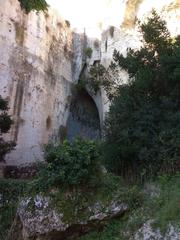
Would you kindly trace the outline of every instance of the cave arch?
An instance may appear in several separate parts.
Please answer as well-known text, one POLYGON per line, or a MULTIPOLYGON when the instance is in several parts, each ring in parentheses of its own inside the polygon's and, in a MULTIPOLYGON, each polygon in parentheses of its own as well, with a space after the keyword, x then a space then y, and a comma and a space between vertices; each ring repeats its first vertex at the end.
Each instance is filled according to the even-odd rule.
POLYGON ((85 89, 83 89, 78 91, 73 95, 70 106, 70 112, 67 121, 66 129, 67 131, 66 135, 68 140, 71 140, 76 137, 81 137, 91 139, 99 139, 101 135, 101 130, 99 113, 96 105, 93 99, 85 89))

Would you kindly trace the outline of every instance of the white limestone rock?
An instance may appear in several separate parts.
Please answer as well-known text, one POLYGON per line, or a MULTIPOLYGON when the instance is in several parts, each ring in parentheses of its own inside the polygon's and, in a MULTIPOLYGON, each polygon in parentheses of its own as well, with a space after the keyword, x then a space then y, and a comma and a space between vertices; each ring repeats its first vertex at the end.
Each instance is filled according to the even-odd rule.
MULTIPOLYGON (((9 235, 8 240, 18 240, 22 238, 24 240, 28 240, 32 239, 37 240, 57 240, 63 240, 67 238, 80 235, 87 232, 100 226, 108 220, 113 218, 119 216, 123 215, 128 209, 127 204, 114 200, 113 200, 106 206, 99 202, 96 202, 88 207, 88 213, 85 218, 81 219, 80 215, 77 219, 72 219, 67 222, 67 220, 64 220, 64 215, 63 211, 57 210, 51 206, 50 201, 50 197, 45 197, 38 195, 33 198, 29 198, 22 200, 19 206, 16 219, 10 231, 9 235), (18 235, 17 232, 18 226, 21 226, 18 235)), ((76 214, 77 209, 73 209, 74 213, 76 214)))
POLYGON ((150 220, 143 224, 143 225, 137 232, 133 238, 131 240, 166 240, 179 240, 180 238, 180 229, 177 228, 171 224, 169 224, 165 233, 166 234, 162 234, 160 230, 161 229, 153 229, 152 225, 153 221, 151 220, 150 220))

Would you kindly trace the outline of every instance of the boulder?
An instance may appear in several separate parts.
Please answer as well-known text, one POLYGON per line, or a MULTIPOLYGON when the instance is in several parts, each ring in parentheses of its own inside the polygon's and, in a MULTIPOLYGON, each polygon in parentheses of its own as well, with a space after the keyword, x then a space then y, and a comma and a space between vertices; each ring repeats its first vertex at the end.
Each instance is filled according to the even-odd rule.
POLYGON ((115 199, 105 203, 101 201, 96 201, 92 202, 89 206, 84 206, 81 204, 73 205, 71 210, 71 204, 68 203, 73 200, 73 196, 67 197, 66 196, 67 206, 57 203, 53 207, 52 201, 52 197, 48 197, 40 195, 24 199, 21 201, 17 211, 17 215, 9 233, 7 240, 63 240, 71 238, 77 237, 86 233, 93 229, 97 229, 103 226, 103 225, 107 220, 123 215, 128 209, 128 205, 121 202, 115 199), (69 214, 65 213, 69 209, 69 214))

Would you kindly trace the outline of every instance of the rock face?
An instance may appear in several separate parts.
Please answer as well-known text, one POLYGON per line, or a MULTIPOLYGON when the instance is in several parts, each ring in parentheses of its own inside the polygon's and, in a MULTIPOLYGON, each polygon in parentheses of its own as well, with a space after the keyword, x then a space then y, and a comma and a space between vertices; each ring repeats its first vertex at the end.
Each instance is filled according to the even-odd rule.
MULTIPOLYGON (((46 13, 38 12, 32 12, 27 15, 22 11, 18 0, 0 0, 0 90, 0 94, 4 97, 9 99, 10 107, 10 113, 14 120, 14 124, 7 138, 11 140, 15 140, 17 144, 16 150, 10 153, 7 157, 6 161, 7 165, 17 165, 33 163, 43 158, 42 146, 49 141, 62 140, 66 131, 68 117, 72 112, 69 111, 72 104, 71 91, 72 85, 78 81, 81 72, 84 65, 83 51, 87 43, 93 50, 93 56, 87 64, 92 65, 99 60, 106 68, 111 61, 114 48, 125 54, 128 47, 136 48, 140 46, 140 38, 137 29, 136 18, 142 19, 149 14, 153 7, 167 20, 169 28, 174 35, 180 33, 180 26, 178 22, 180 18, 180 5, 179 0, 161 0, 157 1, 141 0, 130 0, 122 1, 121 6, 121 10, 122 18, 117 27, 109 29, 102 34, 102 39, 101 43, 97 44, 96 40, 85 38, 84 34, 73 33, 66 22, 60 18, 58 14, 50 9, 46 13)), ((91 96, 98 111, 100 124, 102 124, 109 105, 106 95, 102 89, 96 96, 91 96)), ((128 77, 126 73, 122 71, 119 77, 125 82, 128 77)))
MULTIPOLYGON (((72 237, 76 237, 90 231, 91 230, 100 227, 103 223, 112 218, 123 215, 128 209, 128 206, 118 201, 112 201, 105 207, 102 203, 98 202, 94 203, 88 207, 88 209, 84 218, 79 217, 75 219, 72 217, 69 221, 65 220, 64 213, 64 209, 59 210, 53 209, 50 203, 50 198, 40 196, 37 196, 33 199, 27 199, 22 201, 19 207, 18 211, 17 216, 11 229, 7 240, 64 240, 72 237)), ((74 214, 80 210, 75 208, 73 210, 74 214)))
POLYGON ((144 223, 144 224, 137 232, 132 240, 152 240, 150 239, 159 240, 179 240, 180 238, 180 233, 179 229, 175 228, 173 225, 169 224, 169 225, 164 235, 164 237, 161 233, 160 230, 156 229, 158 230, 153 229, 152 225, 153 221, 149 220, 148 222, 144 223))
POLYGON ((53 138, 58 138, 59 130, 60 125, 65 125, 68 112, 67 98, 71 94, 70 89, 72 81, 72 33, 70 29, 62 19, 56 14, 50 11, 46 14, 33 12, 27 15, 21 10, 18 0, 8 0, 6 1, 0 0, 0 53, 1 57, 0 62, 0 80, 1 84, 0 88, 0 92, 4 97, 8 97, 10 104, 10 111, 14 120, 14 124, 10 133, 10 138, 16 141, 17 145, 17 149, 8 156, 7 163, 10 165, 17 165, 25 162, 29 163, 36 159, 42 159, 42 155, 41 146, 47 142, 50 136, 53 138))
POLYGON ((18 0, 0 0, 0 53, 1 57, 0 62, 0 93, 3 97, 8 98, 10 106, 10 113, 14 119, 14 124, 7 138, 15 141, 17 145, 16 150, 8 155, 6 161, 7 165, 18 165, 25 164, 27 165, 43 158, 42 146, 50 141, 60 141, 64 136, 64 131, 69 113, 69 107, 71 103, 71 90, 72 86, 78 79, 82 65, 84 36, 80 34, 73 33, 67 23, 55 12, 50 9, 46 13, 38 12, 32 12, 27 15, 22 11, 18 0))

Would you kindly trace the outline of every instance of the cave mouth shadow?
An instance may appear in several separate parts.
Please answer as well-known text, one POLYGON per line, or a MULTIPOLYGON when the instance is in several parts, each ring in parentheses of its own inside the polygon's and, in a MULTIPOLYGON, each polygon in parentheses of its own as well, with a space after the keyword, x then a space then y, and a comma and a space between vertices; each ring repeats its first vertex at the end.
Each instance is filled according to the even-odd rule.
POLYGON ((78 91, 73 95, 70 106, 70 111, 69 116, 67 120, 66 131, 66 138, 71 141, 72 140, 77 137, 80 137, 93 140, 97 140, 100 139, 101 135, 101 130, 99 114, 97 107, 93 99, 85 89, 83 89, 78 91))

